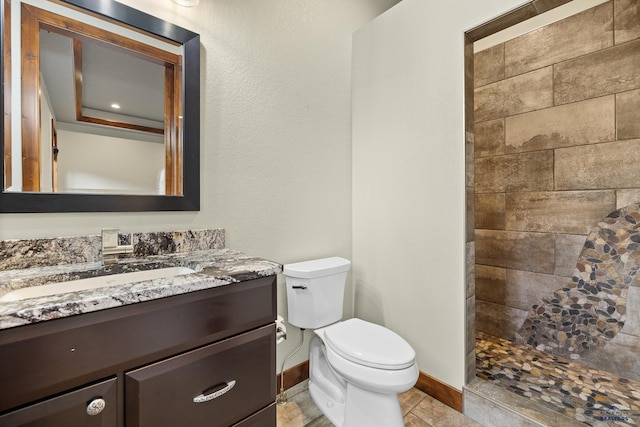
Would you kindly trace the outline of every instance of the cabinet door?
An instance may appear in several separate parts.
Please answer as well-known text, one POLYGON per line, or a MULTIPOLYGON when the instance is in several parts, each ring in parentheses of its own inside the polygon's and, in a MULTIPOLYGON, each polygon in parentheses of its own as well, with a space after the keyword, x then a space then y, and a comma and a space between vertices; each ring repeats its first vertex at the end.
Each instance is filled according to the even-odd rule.
POLYGON ((116 407, 116 379, 114 378, 52 398, 0 416, 0 426, 7 427, 115 427, 117 414, 116 407))
POLYGON ((275 327, 273 324, 238 336, 179 355, 127 373, 125 377, 126 427, 228 427, 273 403, 275 399, 275 327))

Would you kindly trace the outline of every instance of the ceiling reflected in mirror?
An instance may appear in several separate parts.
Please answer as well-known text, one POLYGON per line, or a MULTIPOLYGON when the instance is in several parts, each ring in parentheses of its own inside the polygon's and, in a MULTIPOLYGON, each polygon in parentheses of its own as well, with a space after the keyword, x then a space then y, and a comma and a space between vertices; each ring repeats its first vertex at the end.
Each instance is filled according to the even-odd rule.
POLYGON ((94 43, 88 40, 82 41, 50 31, 40 30, 40 69, 51 101, 53 112, 58 122, 75 123, 88 120, 82 118, 95 118, 113 122, 140 126, 149 132, 160 134, 164 134, 164 67, 160 64, 130 55, 123 50, 94 43))

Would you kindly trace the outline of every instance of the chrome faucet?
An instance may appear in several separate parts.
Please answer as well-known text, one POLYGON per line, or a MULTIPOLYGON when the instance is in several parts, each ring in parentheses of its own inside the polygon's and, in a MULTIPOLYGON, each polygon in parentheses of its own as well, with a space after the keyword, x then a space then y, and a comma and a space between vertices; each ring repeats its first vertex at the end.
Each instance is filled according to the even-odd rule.
POLYGON ((129 245, 119 245, 118 237, 119 233, 119 229, 113 228, 106 229, 102 229, 102 260, 105 265, 118 263, 118 255, 120 254, 133 253, 133 241, 132 234, 129 235, 129 245))

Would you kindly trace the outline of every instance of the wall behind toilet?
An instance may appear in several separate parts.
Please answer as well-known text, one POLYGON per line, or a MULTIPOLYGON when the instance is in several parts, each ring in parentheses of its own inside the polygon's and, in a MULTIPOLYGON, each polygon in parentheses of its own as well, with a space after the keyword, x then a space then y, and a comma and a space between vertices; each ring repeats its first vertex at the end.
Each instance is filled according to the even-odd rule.
POLYGON ((465 203, 464 32, 522 3, 516 0, 446 1, 404 0, 354 35, 353 134, 353 246, 355 301, 355 316, 381 323, 403 336, 415 349, 420 370, 461 391, 467 376, 466 310, 465 203))

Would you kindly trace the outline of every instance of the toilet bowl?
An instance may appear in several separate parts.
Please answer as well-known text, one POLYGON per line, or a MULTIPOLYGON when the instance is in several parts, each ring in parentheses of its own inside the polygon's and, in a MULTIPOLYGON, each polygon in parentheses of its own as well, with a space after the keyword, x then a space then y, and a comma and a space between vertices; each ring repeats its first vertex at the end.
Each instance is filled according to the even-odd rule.
POLYGON ((402 337, 385 327, 356 318, 341 321, 345 281, 351 262, 342 258, 334 257, 285 265, 283 270, 286 277, 289 315, 289 323, 300 328, 313 328, 315 333, 310 344, 309 387, 311 396, 319 408, 336 427, 400 427, 404 425, 397 394, 408 390, 416 383, 419 373, 415 360, 415 351, 402 337))
POLYGON ((354 318, 316 330, 310 345, 310 367, 309 390, 314 401, 329 420, 337 427, 355 427, 359 426, 376 427, 399 427, 404 425, 397 394, 408 390, 416 383, 419 373, 415 360, 415 352, 400 336, 381 326, 354 318))

